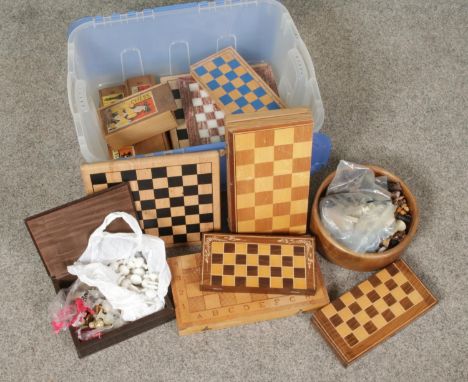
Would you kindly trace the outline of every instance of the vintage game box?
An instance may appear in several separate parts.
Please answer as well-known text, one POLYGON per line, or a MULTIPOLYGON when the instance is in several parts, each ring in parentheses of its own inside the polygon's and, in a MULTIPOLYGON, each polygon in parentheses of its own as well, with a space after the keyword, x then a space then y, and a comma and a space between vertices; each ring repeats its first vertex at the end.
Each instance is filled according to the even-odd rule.
POLYGON ((147 234, 158 236, 165 242, 166 246, 196 244, 200 243, 202 233, 215 231, 220 229, 221 222, 220 201, 220 180, 219 153, 215 151, 200 152, 135 158, 123 160, 84 164, 81 167, 81 173, 86 193, 90 194, 123 182, 129 183, 141 228, 147 234))
POLYGON ((160 84, 138 93, 129 96, 116 103, 99 109, 99 114, 101 125, 105 140, 112 149, 117 149, 123 146, 132 145, 177 127, 176 121, 172 112, 176 107, 171 90, 167 84, 160 84))
MULTIPOLYGON (((25 220, 26 225, 39 254, 57 292, 62 288, 66 288, 72 284, 76 277, 67 273, 67 266, 72 264, 81 256, 87 245, 89 237, 109 213, 120 211, 136 216, 131 193, 127 184, 122 184, 30 217, 25 220)), ((174 315, 174 308, 168 295, 165 308, 160 311, 133 322, 128 323, 123 326, 105 334, 99 339, 80 341, 72 330, 71 334, 76 350, 80 358, 106 348, 173 319, 174 315)), ((110 232, 131 232, 130 228, 119 218, 106 229, 110 232)))
POLYGON ((99 91, 100 107, 104 107, 109 106, 118 102, 124 98, 128 95, 126 85, 119 85, 115 86, 101 89, 99 91))
POLYGON ((172 274, 171 287, 176 311, 177 327, 180 335, 186 335, 211 330, 227 328, 262 321, 285 317, 317 309, 327 304, 329 300, 327 292, 320 269, 316 261, 315 266, 316 290, 313 295, 291 295, 259 293, 248 293, 205 291, 200 290, 202 258, 201 253, 182 256, 172 257, 167 260, 172 274))
POLYGON ((310 110, 305 108, 294 108, 226 116, 228 177, 228 219, 231 232, 244 233, 276 233, 305 234, 307 226, 307 220, 312 147, 313 121, 310 110))
POLYGON ((146 90, 151 87, 155 85, 156 85, 156 81, 153 75, 143 75, 142 76, 134 77, 130 78, 125 82, 128 94, 133 94, 146 90))
POLYGON ((227 114, 239 114, 259 111, 274 110, 286 107, 279 97, 243 58, 232 47, 228 47, 191 66, 191 74, 196 81, 201 84, 220 108, 227 114))
POLYGON ((372 276, 324 307, 313 316, 313 322, 341 360, 346 366, 412 322, 436 304, 437 300, 403 260, 398 260, 372 276))
MULTIPOLYGON (((146 154, 154 152, 170 150, 172 147, 170 143, 169 132, 164 132, 156 135, 143 141, 137 143, 133 145, 135 154, 146 154)), ((126 84, 128 94, 134 94, 148 89, 156 84, 155 76, 149 75, 143 75, 145 76, 134 77, 127 79, 126 84)))
POLYGON ((203 234, 202 252, 203 260, 201 282, 201 290, 261 293, 301 294, 312 295, 316 289, 314 239, 310 237, 290 237, 226 234, 203 234))
POLYGON ((112 159, 129 158, 135 156, 135 150, 134 146, 124 146, 118 149, 113 150, 108 145, 108 149, 111 160, 112 159))

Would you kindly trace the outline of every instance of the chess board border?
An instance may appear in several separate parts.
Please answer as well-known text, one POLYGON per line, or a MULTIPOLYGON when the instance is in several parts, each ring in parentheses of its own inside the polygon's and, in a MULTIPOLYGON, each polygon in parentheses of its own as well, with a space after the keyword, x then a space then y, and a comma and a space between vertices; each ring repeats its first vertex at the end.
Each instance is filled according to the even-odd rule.
MULTIPOLYGON (((186 302, 187 297, 185 284, 179 268, 181 259, 187 256, 201 256, 201 252, 187 255, 171 257, 167 259, 172 275, 171 287, 176 313, 176 323, 179 335, 188 335, 211 330, 217 330, 291 316, 301 313, 308 312, 321 308, 329 303, 329 297, 317 259, 315 266, 317 285, 316 292, 314 296, 269 294, 267 299, 235 304, 224 308, 228 314, 218 314, 219 309, 208 309, 202 312, 190 313, 186 302)), ((224 292, 211 292, 216 295, 224 292)))
MULTIPOLYGON (((228 214, 228 224, 231 232, 237 232, 238 228, 236 198, 236 191, 235 170, 236 166, 234 157, 234 138, 237 133, 254 132, 258 132, 271 129, 284 129, 311 123, 313 128, 313 116, 311 120, 296 121, 287 123, 279 124, 275 121, 277 116, 285 116, 294 115, 305 111, 310 113, 310 110, 305 108, 293 108, 289 109, 282 109, 270 111, 260 111, 252 113, 248 113, 233 115, 227 115, 225 120, 226 138, 226 147, 227 151, 226 155, 227 165, 227 192, 228 214), (241 121, 248 121, 250 117, 252 120, 259 119, 269 119, 268 124, 260 127, 248 127, 239 126, 235 127, 229 126, 233 123, 237 124, 241 121)), ((308 222, 306 220, 303 234, 307 231, 308 222)), ((245 234, 254 232, 241 232, 245 234)), ((313 134, 312 136, 312 148, 313 146, 313 134)), ((311 150, 311 161, 313 153, 311 150)), ((275 234, 280 234, 281 232, 275 232, 275 234)), ((282 232, 288 234, 291 232, 282 232)))
POLYGON ((281 99, 277 93, 261 78, 259 74, 254 71, 251 65, 248 64, 236 50, 232 47, 227 47, 205 58, 190 66, 190 73, 195 80, 206 90, 214 102, 218 105, 220 109, 224 111, 226 116, 231 114, 214 94, 206 85, 196 73, 195 70, 198 67, 204 65, 212 60, 217 57, 220 56, 226 52, 230 51, 237 60, 243 65, 246 70, 264 89, 273 100, 282 108, 286 108, 287 106, 281 99))
MULTIPOLYGON (((344 341, 320 309, 312 317, 312 322, 338 356, 343 365, 347 366, 354 361, 414 321, 426 312, 436 304, 437 300, 422 282, 414 273, 404 261, 400 259, 391 264, 397 267, 401 273, 405 276, 412 285, 421 295, 423 299, 421 302, 413 306, 400 316, 397 317, 386 325, 355 346, 351 347, 344 341)), ((361 282, 355 286, 361 285, 361 282)))
MULTIPOLYGON (((112 160, 103 162, 89 163, 82 164, 81 169, 81 174, 86 195, 94 194, 93 187, 91 180, 91 174, 99 173, 118 172, 158 167, 205 163, 212 162, 212 166, 213 224, 213 231, 220 230, 221 224, 220 179, 220 155, 218 150, 210 150, 210 151, 185 153, 181 154, 174 154, 117 160, 112 160)), ((181 243, 165 243, 166 247, 188 246, 201 243, 202 231, 200 234, 200 240, 181 243)))
POLYGON ((202 256, 203 263, 201 275, 200 289, 204 291, 246 292, 253 293, 272 293, 302 295, 313 295, 316 291, 315 268, 315 242, 314 238, 305 236, 293 237, 257 235, 231 234, 204 233, 202 237, 202 256), (211 271, 212 259, 211 246, 213 242, 235 243, 258 244, 271 244, 282 245, 303 246, 305 250, 304 255, 306 263, 306 272, 305 276, 307 289, 283 288, 242 287, 236 286, 213 286, 210 281, 211 277, 211 271))

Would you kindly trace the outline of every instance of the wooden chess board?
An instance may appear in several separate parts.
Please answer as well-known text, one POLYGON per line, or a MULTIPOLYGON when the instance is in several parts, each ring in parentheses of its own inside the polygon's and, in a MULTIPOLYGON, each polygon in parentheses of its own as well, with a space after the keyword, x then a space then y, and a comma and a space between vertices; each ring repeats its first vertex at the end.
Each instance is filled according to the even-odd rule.
POLYGON ((228 159, 228 205, 229 225, 232 232, 245 233, 287 233, 302 234, 306 233, 312 146, 313 121, 309 110, 301 108, 252 113, 226 116, 228 159))
POLYGON ((176 119, 177 128, 170 130, 171 141, 173 148, 182 148, 190 146, 189 139, 182 102, 179 86, 178 79, 189 76, 191 75, 187 74, 182 74, 184 75, 165 76, 160 78, 160 83, 167 83, 171 89, 172 93, 176 106, 176 110, 174 111, 174 115, 176 119))
MULTIPOLYGON (((182 101, 189 140, 191 146, 220 142, 225 140, 225 128, 224 113, 212 99, 208 93, 199 85, 193 77, 189 75, 185 75, 178 78, 178 87, 182 101)), ((251 66, 254 70, 270 87, 277 94, 277 87, 270 64, 259 64, 251 66)))
POLYGON ((203 261, 201 289, 205 290, 262 293, 301 294, 313 294, 315 290, 315 270, 314 239, 307 237, 284 237, 216 234, 204 234, 202 247, 203 261))
POLYGON ((283 102, 252 68, 232 47, 228 47, 191 66, 191 73, 195 80, 201 84, 207 91, 220 108, 227 114, 237 114, 262 110, 275 110, 284 107, 283 102))
POLYGON ((217 151, 203 152, 130 159, 86 164, 82 165, 81 171, 86 193, 89 194, 123 182, 128 182, 132 192, 136 211, 141 227, 145 233, 158 236, 166 242, 166 246, 187 243, 192 244, 201 242, 201 233, 220 229, 220 190, 219 155, 217 151))
POLYGON ((172 281, 171 286, 176 308, 177 327, 180 335, 192 334, 208 330, 221 329, 266 320, 290 316, 301 312, 310 311, 323 306, 329 302, 328 296, 318 264, 315 263, 317 286, 315 295, 291 295, 248 293, 239 293, 204 291, 200 291, 201 265, 202 259, 201 254, 188 255, 169 258, 168 262, 172 275, 172 281))
POLYGON ((324 307, 314 315, 313 321, 324 337, 328 341, 345 365, 347 365, 413 321, 437 303, 436 299, 417 277, 404 261, 398 260, 341 296, 330 304, 324 307))

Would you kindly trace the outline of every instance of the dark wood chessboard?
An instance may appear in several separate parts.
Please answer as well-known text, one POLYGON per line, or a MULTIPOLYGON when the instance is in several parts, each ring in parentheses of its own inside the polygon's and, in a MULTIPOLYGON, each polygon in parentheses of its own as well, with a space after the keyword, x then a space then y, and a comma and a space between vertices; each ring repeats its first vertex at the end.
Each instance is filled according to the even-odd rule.
POLYGON ((203 239, 202 251, 203 257, 203 264, 201 284, 201 290, 207 290, 260 293, 303 294, 313 294, 315 290, 315 268, 314 239, 309 237, 288 237, 248 235, 204 234, 203 239))
POLYGON ((437 300, 403 260, 398 260, 369 278, 324 307, 313 316, 313 321, 321 333, 335 351, 346 366, 392 335, 413 321, 436 304, 437 300))

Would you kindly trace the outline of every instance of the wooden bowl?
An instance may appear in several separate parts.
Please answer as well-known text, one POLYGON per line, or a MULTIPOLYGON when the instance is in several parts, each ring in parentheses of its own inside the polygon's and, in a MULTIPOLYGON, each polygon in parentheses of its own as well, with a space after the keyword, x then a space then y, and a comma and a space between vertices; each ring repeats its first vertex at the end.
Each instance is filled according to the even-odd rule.
POLYGON ((402 193, 406 198, 412 219, 408 232, 404 239, 396 246, 381 253, 359 253, 348 249, 334 240, 321 222, 319 211, 319 203, 320 199, 325 193, 336 172, 331 173, 321 184, 315 196, 312 208, 311 221, 310 229, 316 237, 317 247, 321 254, 331 262, 351 270, 360 271, 373 271, 384 267, 398 259, 414 237, 419 223, 419 212, 415 197, 407 186, 400 178, 381 168, 376 166, 367 166, 375 172, 376 176, 387 176, 388 180, 401 183, 402 193))

